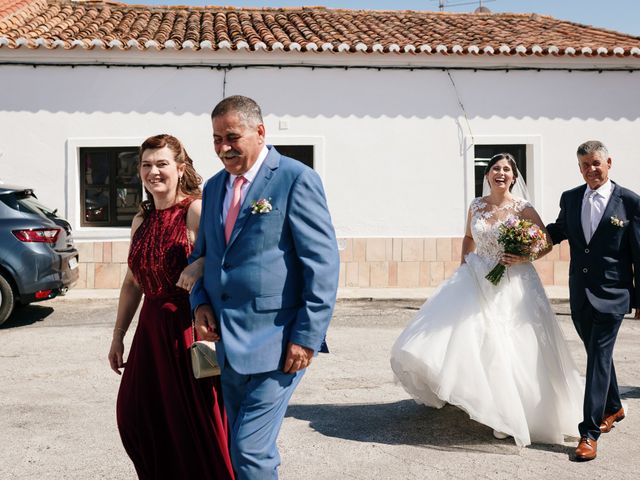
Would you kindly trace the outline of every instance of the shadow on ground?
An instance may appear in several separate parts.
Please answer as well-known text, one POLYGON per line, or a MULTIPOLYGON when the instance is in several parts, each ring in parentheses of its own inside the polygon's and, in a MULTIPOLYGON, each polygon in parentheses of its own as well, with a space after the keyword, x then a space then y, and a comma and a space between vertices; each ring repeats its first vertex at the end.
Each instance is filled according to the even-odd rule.
MULTIPOLYGON (((336 405, 332 404, 310 405, 290 405, 286 416, 308 421, 313 429, 326 436, 361 442, 372 442, 381 444, 419 446, 449 451, 468 451, 480 453, 503 454, 512 455, 518 453, 519 449, 511 438, 504 440, 495 439, 490 428, 471 420, 465 412, 451 405, 447 405, 441 409, 430 408, 417 404, 412 400, 404 400, 393 403, 336 405)), ((574 448, 561 445, 536 444, 533 448, 562 454, 570 455, 574 448)))
POLYGON ((0 329, 8 329, 27 326, 42 321, 54 312, 53 307, 38 305, 28 305, 26 306, 18 306, 11 315, 0 327, 0 329))

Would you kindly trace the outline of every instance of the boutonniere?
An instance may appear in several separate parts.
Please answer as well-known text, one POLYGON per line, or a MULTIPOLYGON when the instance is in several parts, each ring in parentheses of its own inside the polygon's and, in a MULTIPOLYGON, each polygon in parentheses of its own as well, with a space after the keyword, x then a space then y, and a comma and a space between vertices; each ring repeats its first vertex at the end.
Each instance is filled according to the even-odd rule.
POLYGON ((272 211, 272 206, 270 202, 271 198, 267 199, 263 198, 256 201, 251 201, 251 213, 254 214, 258 213, 261 214, 268 213, 272 211))
POLYGON ((612 224, 617 227, 624 227, 624 221, 620 219, 616 216, 615 215, 610 218, 611 224, 612 224))

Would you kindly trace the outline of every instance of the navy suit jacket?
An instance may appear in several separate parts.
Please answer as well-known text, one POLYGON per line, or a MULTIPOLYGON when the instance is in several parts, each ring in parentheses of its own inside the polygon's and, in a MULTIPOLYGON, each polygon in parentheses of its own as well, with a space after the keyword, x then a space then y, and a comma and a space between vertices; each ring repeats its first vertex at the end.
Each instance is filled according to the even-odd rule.
POLYGON ((273 147, 269 147, 269 153, 246 194, 228 244, 225 244, 222 220, 222 208, 228 174, 224 169, 209 180, 204 189, 199 232, 191 258, 205 257, 204 275, 192 289, 191 300, 193 308, 205 303, 211 305, 217 318, 221 340, 218 344, 218 357, 222 367, 228 362, 240 374, 262 373, 282 368, 288 341, 319 351, 335 305, 339 268, 339 258, 336 239, 320 178, 316 172, 297 161, 281 155, 273 147), (252 213, 252 201, 268 199, 274 209, 267 213, 252 213))
POLYGON ((612 193, 601 220, 590 241, 585 240, 581 221, 582 201, 587 186, 585 184, 563 193, 560 202, 560 212, 556 221, 546 227, 555 245, 565 239, 569 241, 571 258, 569 273, 570 303, 573 312, 579 311, 586 300, 600 313, 623 314, 627 313, 633 308, 640 308, 640 198, 637 194, 614 183, 612 193), (623 222, 622 226, 616 225, 616 219, 623 222))

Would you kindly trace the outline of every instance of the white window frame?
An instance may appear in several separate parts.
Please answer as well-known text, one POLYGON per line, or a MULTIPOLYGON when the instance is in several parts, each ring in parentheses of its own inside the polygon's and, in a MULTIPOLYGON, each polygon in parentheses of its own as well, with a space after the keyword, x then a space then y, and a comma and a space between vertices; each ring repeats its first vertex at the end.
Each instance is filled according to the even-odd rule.
POLYGON ((314 163, 313 168, 318 174, 323 182, 325 184, 325 168, 324 145, 325 139, 321 136, 308 136, 286 135, 267 135, 266 143, 270 145, 309 145, 313 147, 313 159, 314 163))
POLYGON ((466 204, 469 205, 471 201, 475 196, 475 183, 474 170, 475 146, 482 145, 497 145, 501 144, 506 145, 512 144, 521 145, 526 145, 526 156, 527 188, 530 196, 529 200, 536 208, 540 216, 544 218, 543 205, 543 180, 542 135, 474 135, 476 136, 465 136, 465 156, 464 160, 465 170, 465 192, 466 204))
POLYGON ((91 147, 131 147, 138 148, 145 139, 141 137, 90 137, 88 138, 68 138, 66 144, 66 196, 65 215, 72 227, 74 234, 74 239, 82 241, 107 241, 130 240, 130 227, 81 227, 80 170, 80 149, 91 147))

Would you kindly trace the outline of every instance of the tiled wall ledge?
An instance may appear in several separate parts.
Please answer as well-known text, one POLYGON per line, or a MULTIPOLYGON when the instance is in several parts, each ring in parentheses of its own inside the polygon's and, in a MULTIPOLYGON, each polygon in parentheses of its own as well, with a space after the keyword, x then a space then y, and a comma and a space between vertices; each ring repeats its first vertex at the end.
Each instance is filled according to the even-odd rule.
MULTIPOLYGON (((461 252, 462 238, 341 238, 340 243, 340 286, 354 288, 415 288, 434 287, 450 276, 459 265, 461 252)), ((75 288, 95 288, 104 289, 119 288, 125 276, 127 267, 128 242, 89 242, 76 244, 80 254, 79 281, 75 288)), ((544 285, 549 286, 566 286, 568 281, 569 252, 568 243, 564 242, 543 258, 534 263, 544 285)))

